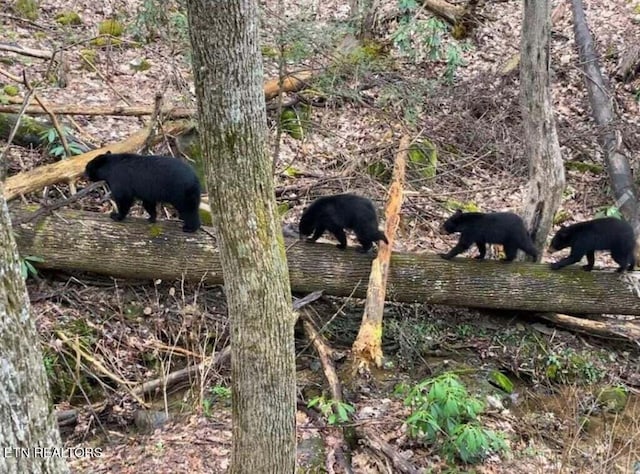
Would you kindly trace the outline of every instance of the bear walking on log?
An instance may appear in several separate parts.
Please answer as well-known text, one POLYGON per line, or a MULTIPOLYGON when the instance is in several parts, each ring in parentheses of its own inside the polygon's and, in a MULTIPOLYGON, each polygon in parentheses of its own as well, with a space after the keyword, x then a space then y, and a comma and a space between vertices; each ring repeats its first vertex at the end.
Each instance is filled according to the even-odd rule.
POLYGON ((440 254, 441 257, 448 260, 467 250, 475 243, 479 250, 479 255, 473 258, 481 260, 485 258, 486 252, 486 244, 500 244, 504 246, 505 257, 503 261, 508 262, 513 261, 517 255, 517 250, 521 249, 535 260, 537 256, 537 252, 529 234, 526 229, 522 220, 518 215, 508 212, 487 213, 473 212, 464 213, 458 209, 454 214, 445 221, 442 227, 447 234, 456 233, 461 233, 458 243, 447 253, 440 254))
POLYGON ((200 226, 199 208, 201 189, 199 181, 192 167, 179 159, 166 156, 151 155, 147 156, 125 153, 106 153, 96 157, 87 164, 84 172, 90 181, 106 181, 119 211, 110 213, 111 218, 119 222, 125 219, 135 199, 140 199, 149 216, 148 221, 152 223, 156 221, 157 213, 156 207, 158 202, 168 203, 174 206, 183 222, 183 232, 196 232, 200 226))
POLYGON ((327 230, 333 234, 339 242, 338 248, 345 249, 347 244, 346 234, 343 229, 350 229, 354 231, 358 240, 362 246, 358 251, 365 253, 371 249, 373 242, 383 241, 388 244, 388 240, 383 232, 378 229, 378 219, 374 206, 369 199, 352 194, 342 194, 317 198, 303 213, 299 225, 300 237, 309 236, 307 240, 314 242, 327 230))
POLYGON ((608 217, 583 222, 561 227, 552 239, 549 251, 554 252, 571 246, 570 255, 559 261, 551 264, 552 270, 557 270, 566 266, 579 262, 583 256, 587 255, 587 264, 582 267, 585 271, 592 271, 594 264, 596 250, 609 250, 613 259, 619 266, 616 272, 622 272, 626 270, 632 271, 635 265, 635 240, 633 228, 626 222, 620 219, 608 217))

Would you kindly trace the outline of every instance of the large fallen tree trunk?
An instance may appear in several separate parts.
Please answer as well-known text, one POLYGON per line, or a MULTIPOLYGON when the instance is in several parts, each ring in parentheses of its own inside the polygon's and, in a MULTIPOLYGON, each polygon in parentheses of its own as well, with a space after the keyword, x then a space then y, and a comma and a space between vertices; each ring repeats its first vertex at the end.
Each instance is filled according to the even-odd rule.
MULTIPOLYGON (((394 253, 391 260, 387 291, 387 299, 402 302, 419 302, 460 306, 574 313, 606 313, 640 315, 640 273, 585 272, 576 267, 551 272, 546 265, 520 262, 510 264, 459 258, 448 262, 433 254, 408 254, 394 253)), ((219 253, 214 240, 208 233, 184 234, 179 221, 161 221, 152 226, 140 218, 129 218, 121 223, 113 222, 107 215, 66 209, 49 216, 14 226, 14 231, 21 255, 31 255, 45 258, 40 267, 70 271, 84 271, 131 279, 180 279, 217 284, 223 283, 219 253)), ((365 298, 371 265, 371 257, 358 253, 351 247, 343 252, 333 245, 313 244, 289 240, 286 244, 292 290, 298 292, 322 290, 331 295, 365 298)), ((13 222, 25 222, 33 211, 16 202, 11 209, 13 222)))

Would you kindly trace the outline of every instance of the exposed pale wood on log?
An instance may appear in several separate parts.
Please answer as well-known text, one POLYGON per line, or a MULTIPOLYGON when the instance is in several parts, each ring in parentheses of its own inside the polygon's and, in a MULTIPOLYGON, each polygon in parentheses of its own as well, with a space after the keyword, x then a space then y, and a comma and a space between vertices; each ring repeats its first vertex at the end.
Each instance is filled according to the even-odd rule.
MULTIPOLYGON (((120 116, 139 116, 152 115, 154 111, 154 106, 122 106, 104 105, 100 106, 65 104, 60 105, 54 104, 44 104, 51 113, 61 115, 78 115, 99 116, 103 115, 120 116)), ((314 75, 312 70, 304 70, 284 76, 282 83, 283 92, 295 92, 303 89, 314 75)), ((161 116, 174 119, 194 117, 196 109, 187 107, 167 106, 162 109, 161 116)), ((280 79, 272 79, 264 83, 265 100, 269 100, 277 96, 279 88, 280 79)), ((27 107, 25 114, 30 115, 45 115, 49 113, 41 107, 36 105, 27 107)), ((17 105, 0 105, 0 113, 17 113, 21 108, 17 105)), ((15 99, 11 102, 23 103, 15 99)))
POLYGON ((383 314, 392 248, 400 219, 400 211, 403 199, 403 192, 405 177, 406 160, 411 140, 409 136, 404 136, 400 142, 394 163, 388 201, 385 211, 386 223, 385 234, 389 243, 386 245, 379 242, 378 257, 373 261, 370 275, 364 313, 358 334, 352 348, 352 352, 354 359, 354 370, 369 372, 371 363, 377 367, 382 367, 382 328, 383 314))
MULTIPOLYGON (((143 106, 116 106, 110 105, 100 106, 78 105, 73 104, 55 105, 46 105, 52 113, 59 115, 115 116, 140 116, 151 115, 153 112, 153 107, 143 106)), ((167 106, 162 109, 162 116, 170 118, 188 118, 195 114, 195 109, 184 107, 175 107, 167 106)), ((26 108, 26 114, 31 115, 47 115, 46 111, 40 107, 34 105, 26 108)), ((5 113, 15 113, 20 107, 13 105, 0 105, 0 112, 5 113)))
POLYGON ((50 51, 36 49, 22 46, 18 45, 13 45, 5 43, 0 43, 0 50, 10 52, 12 52, 23 55, 43 59, 52 59, 54 53, 50 51))
MULTIPOLYGON (((387 291, 388 300, 403 302, 418 302, 456 306, 557 312, 575 314, 595 314, 600 313, 640 315, 640 296, 625 279, 640 279, 640 271, 621 275, 612 271, 585 272, 575 267, 552 272, 546 264, 523 262, 507 264, 496 261, 478 261, 468 258, 456 258, 449 262, 431 253, 419 254, 393 253, 391 260, 387 291)), ((214 241, 207 233, 184 234, 181 230, 182 222, 162 220, 152 227, 145 219, 128 217, 124 222, 116 223, 105 214, 65 209, 39 220, 16 226, 14 232, 21 255, 36 255, 46 259, 39 267, 70 271, 83 271, 131 279, 179 279, 216 284, 223 283, 219 253, 214 241)), ((305 293, 322 290, 331 295, 365 298, 372 257, 357 252, 352 248, 342 251, 331 244, 312 244, 286 239, 290 278, 293 291, 305 293)), ((23 219, 30 211, 23 204, 15 202, 11 205, 12 219, 23 219)))

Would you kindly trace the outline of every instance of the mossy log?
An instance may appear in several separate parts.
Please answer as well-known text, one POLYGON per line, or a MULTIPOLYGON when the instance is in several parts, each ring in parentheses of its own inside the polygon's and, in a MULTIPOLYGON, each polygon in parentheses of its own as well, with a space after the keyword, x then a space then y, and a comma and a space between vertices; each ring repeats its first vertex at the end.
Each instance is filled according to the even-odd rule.
MULTIPOLYGON (((13 143, 25 147, 36 147, 42 144, 42 134, 46 132, 52 125, 47 122, 39 121, 30 117, 23 116, 17 131, 13 139, 13 143)), ((7 140, 18 119, 18 113, 0 113, 0 139, 7 140)))
MULTIPOLYGON (((610 271, 583 272, 580 268, 569 268, 552 272, 547 265, 524 262, 505 263, 461 258, 446 261, 431 253, 418 254, 394 253, 391 260, 387 291, 387 300, 403 302, 417 302, 472 307, 585 314, 603 313, 640 315, 640 271, 621 275, 610 271)), ((181 222, 163 220, 151 226, 142 218, 128 217, 124 222, 116 223, 105 214, 65 209, 31 222, 15 225, 14 231, 21 255, 41 256, 45 261, 38 267, 70 271, 83 271, 130 279, 178 279, 215 284, 223 283, 221 263, 215 240, 205 231, 189 234, 181 232, 181 222)), ((352 246, 343 252, 330 244, 310 243, 286 240, 291 285, 294 292, 309 292, 321 290, 330 295, 365 298, 371 265, 371 256, 360 254, 352 246)), ((24 221, 35 209, 29 210, 16 200, 11 207, 13 222, 24 221)))

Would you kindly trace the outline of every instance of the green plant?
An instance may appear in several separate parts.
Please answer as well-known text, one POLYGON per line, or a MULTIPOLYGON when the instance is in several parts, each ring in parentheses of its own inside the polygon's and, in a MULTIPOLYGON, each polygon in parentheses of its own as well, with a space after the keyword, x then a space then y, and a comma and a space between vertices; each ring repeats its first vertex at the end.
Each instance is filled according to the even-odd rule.
POLYGON ((403 54, 416 61, 427 59, 434 61, 444 60, 446 64, 445 79, 448 83, 452 82, 456 71, 458 67, 465 64, 462 54, 464 47, 454 39, 444 41, 444 36, 448 29, 447 23, 437 18, 420 19, 417 14, 422 7, 414 0, 399 0, 398 5, 401 15, 396 31, 392 35, 392 39, 397 49, 403 54))
POLYGON ((30 276, 34 277, 38 275, 38 272, 33 263, 41 263, 45 261, 42 257, 34 256, 27 256, 20 259, 22 277, 26 280, 30 276))
POLYGON ((327 399, 323 395, 310 399, 307 405, 310 408, 317 406, 321 413, 326 418, 329 425, 335 425, 349 421, 351 415, 355 412, 355 408, 351 404, 331 399, 327 399))
POLYGON ((216 398, 227 400, 231 398, 232 391, 231 393, 231 388, 220 385, 216 385, 216 386, 210 388, 210 393, 216 398))
POLYGON ((606 206, 608 207, 603 207, 598 209, 595 216, 596 218, 609 217, 615 217, 619 219, 622 219, 622 215, 619 209, 615 206, 606 206))
MULTIPOLYGON (((41 140, 47 144, 47 148, 50 155, 56 157, 65 156, 65 150, 57 130, 56 128, 52 127, 44 130, 40 135, 41 140)), ((66 127, 62 127, 62 132, 67 139, 69 150, 72 156, 82 154, 83 150, 79 143, 68 140, 72 132, 66 127)))
POLYGON ((412 414, 406 419, 410 435, 417 438, 422 438, 427 442, 436 445, 451 462, 456 457, 466 463, 479 462, 492 452, 500 453, 506 450, 507 446, 502 436, 481 426, 478 417, 484 409, 482 402, 470 396, 457 375, 449 371, 439 376, 423 381, 411 389, 405 399, 405 405, 412 407, 412 414))

